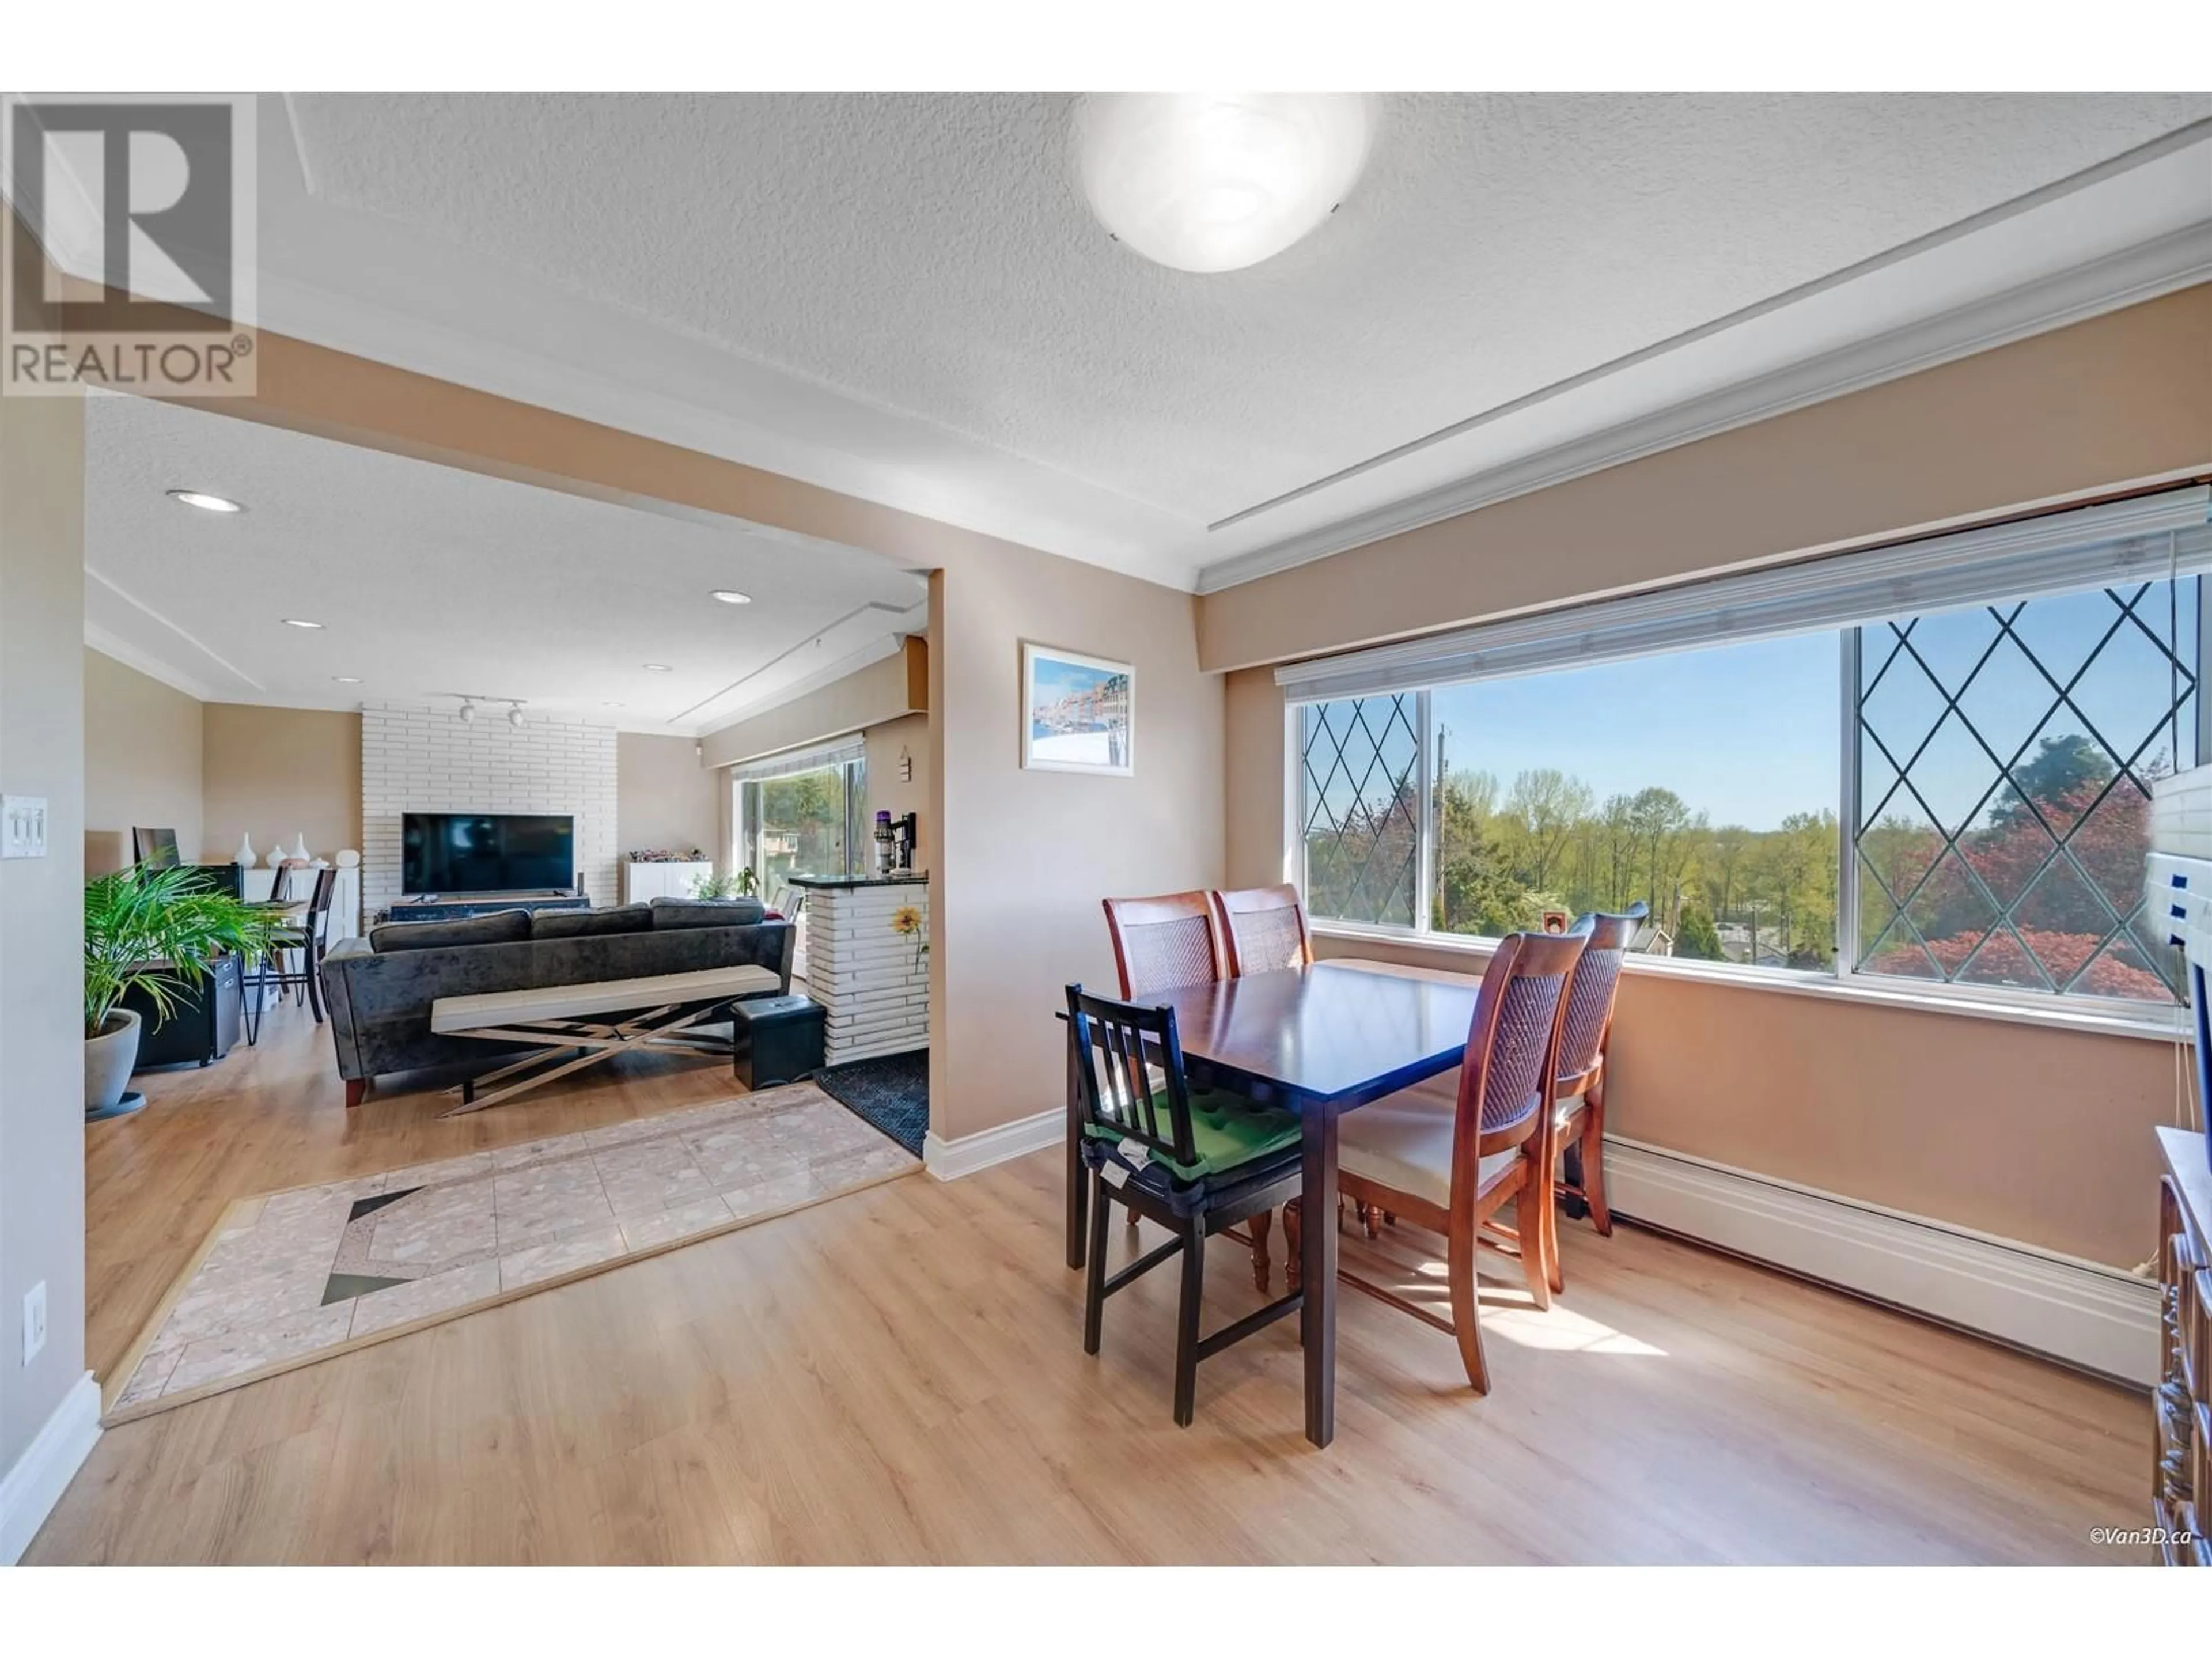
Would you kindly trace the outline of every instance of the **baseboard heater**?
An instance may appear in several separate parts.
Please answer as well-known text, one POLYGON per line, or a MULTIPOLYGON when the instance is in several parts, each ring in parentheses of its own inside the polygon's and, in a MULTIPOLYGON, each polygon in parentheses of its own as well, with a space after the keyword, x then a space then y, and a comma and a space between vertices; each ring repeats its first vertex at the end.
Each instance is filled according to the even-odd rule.
POLYGON ((1606 1157, 1607 1194, 1616 1214, 2134 1385, 2151 1387, 2159 1373, 2159 1285, 2126 1273, 1609 1134, 1606 1157))

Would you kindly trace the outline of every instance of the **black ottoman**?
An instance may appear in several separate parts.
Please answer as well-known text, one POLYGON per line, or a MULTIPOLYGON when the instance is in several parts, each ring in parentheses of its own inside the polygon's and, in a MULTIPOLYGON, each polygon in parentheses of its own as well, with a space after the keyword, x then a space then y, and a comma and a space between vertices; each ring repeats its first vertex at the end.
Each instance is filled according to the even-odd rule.
POLYGON ((824 1062, 825 1010, 809 998, 795 994, 738 1001, 731 1006, 732 1066, 737 1080, 751 1091, 799 1080, 821 1068, 824 1062))

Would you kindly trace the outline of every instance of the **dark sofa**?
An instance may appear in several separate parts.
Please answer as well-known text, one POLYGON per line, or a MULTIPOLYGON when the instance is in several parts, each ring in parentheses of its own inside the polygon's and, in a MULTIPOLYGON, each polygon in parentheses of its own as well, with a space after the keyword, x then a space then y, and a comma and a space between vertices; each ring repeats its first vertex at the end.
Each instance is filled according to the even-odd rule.
POLYGON ((380 1074, 453 1063, 488 1063, 520 1048, 465 1036, 437 1034, 430 1029, 431 1004, 442 997, 629 979, 746 964, 760 965, 778 974, 780 994, 789 991, 794 937, 791 922, 765 921, 754 901, 656 902, 599 912, 498 912, 463 921, 384 924, 365 939, 342 940, 323 958, 322 985, 349 1106, 359 1103, 369 1082, 380 1074), (581 932, 578 917, 598 918, 581 932))

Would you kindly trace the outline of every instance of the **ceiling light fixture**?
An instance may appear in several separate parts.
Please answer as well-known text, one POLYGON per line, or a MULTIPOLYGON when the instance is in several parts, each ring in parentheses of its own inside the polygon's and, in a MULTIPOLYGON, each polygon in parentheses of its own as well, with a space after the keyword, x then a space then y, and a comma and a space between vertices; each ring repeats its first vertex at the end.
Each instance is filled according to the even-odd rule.
POLYGON ((511 705, 507 720, 511 726, 517 729, 522 728, 525 723, 521 702, 518 701, 511 705))
POLYGON ((1077 175, 1091 210, 1109 232, 1145 258, 1180 270, 1211 274, 1248 267, 1281 253, 1325 221, 1358 178, 1369 151, 1372 122, 1362 94, 1120 93, 1088 94, 1078 105, 1074 123, 1077 175))
POLYGON ((464 699, 457 714, 457 718, 463 723, 473 723, 477 717, 476 706, 472 701, 464 699))
POLYGON ((245 511, 241 504, 228 498, 205 492, 185 489, 171 489, 166 492, 172 498, 184 504, 204 510, 220 514, 234 514, 245 511))
POLYGON ((336 683, 349 684, 356 684, 362 683, 360 677, 346 675, 338 675, 331 677, 336 683))
POLYGON ((666 673, 673 672, 670 665, 653 663, 641 665, 645 672, 658 673, 666 673))
POLYGON ((750 604, 751 599, 750 595, 734 590, 719 589, 711 591, 710 598, 727 605, 737 605, 750 604))
POLYGON ((283 620, 286 625, 302 629, 317 630, 322 629, 325 625, 319 622, 299 618, 287 617, 283 620))

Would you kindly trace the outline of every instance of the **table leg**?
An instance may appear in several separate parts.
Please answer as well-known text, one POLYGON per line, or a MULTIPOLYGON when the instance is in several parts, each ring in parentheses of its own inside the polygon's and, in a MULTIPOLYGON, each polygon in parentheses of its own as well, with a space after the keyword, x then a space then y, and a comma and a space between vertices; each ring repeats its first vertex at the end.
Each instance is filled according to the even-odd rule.
POLYGON ((1080 1063, 1073 1021, 1067 1024, 1066 1050, 1065 1161, 1066 1199, 1066 1259, 1068 1268, 1080 1270, 1085 1266, 1088 1189, 1080 1154, 1083 1119, 1078 1067, 1080 1063))
POLYGON ((1333 1440, 1338 1245, 1336 1220, 1338 1146, 1337 1115, 1333 1107, 1315 1103, 1304 1109, 1302 1133, 1301 1285, 1304 1298, 1300 1317, 1304 1362, 1305 1425, 1307 1438, 1318 1447, 1327 1447, 1333 1440))

